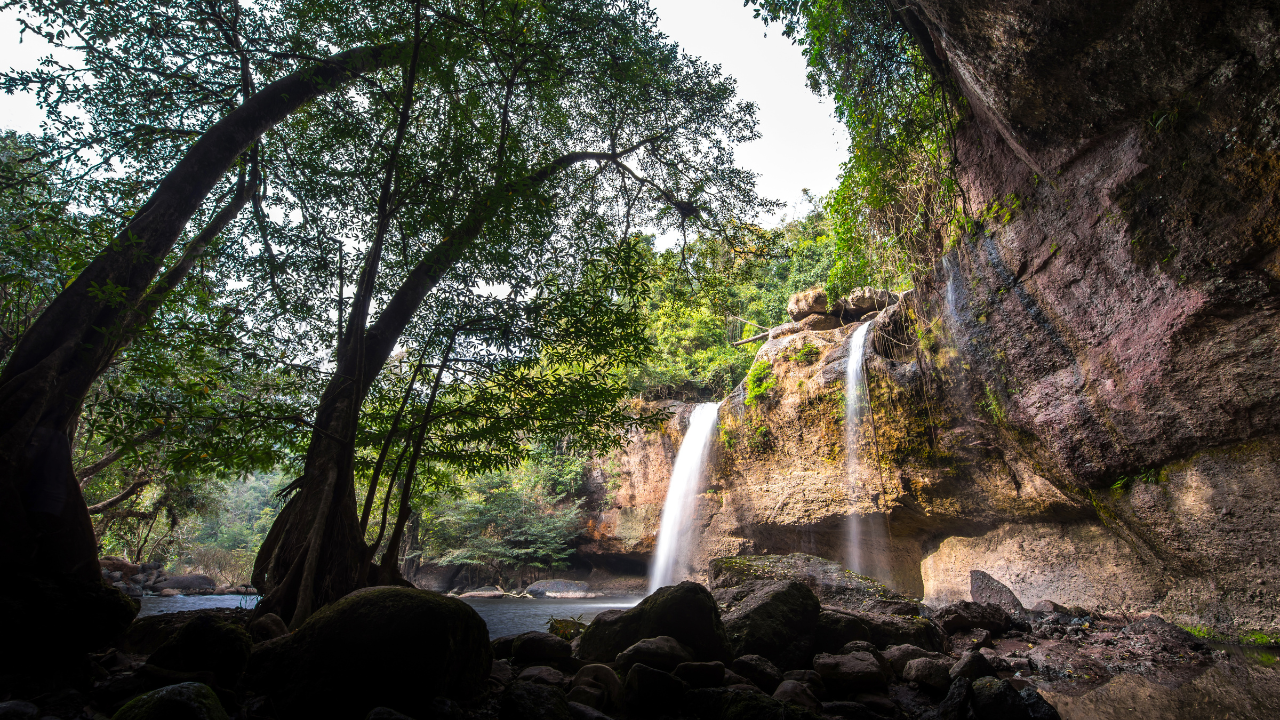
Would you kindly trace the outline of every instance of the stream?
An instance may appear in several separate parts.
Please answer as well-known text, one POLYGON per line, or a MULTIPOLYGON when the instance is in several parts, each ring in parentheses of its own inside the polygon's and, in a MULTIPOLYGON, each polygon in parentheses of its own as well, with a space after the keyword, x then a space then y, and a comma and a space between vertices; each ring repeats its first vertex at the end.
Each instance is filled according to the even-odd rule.
MULTIPOLYGON (((505 598, 497 599, 467 598, 463 601, 469 603, 485 621, 491 638, 531 631, 546 631, 548 618, 581 618, 583 622, 590 622, 600 612, 610 609, 627 609, 637 604, 642 598, 637 596, 588 599, 539 599, 505 598)), ((253 608, 259 596, 223 595, 193 595, 169 597, 145 597, 141 599, 141 609, 137 617, 210 608, 253 608)))

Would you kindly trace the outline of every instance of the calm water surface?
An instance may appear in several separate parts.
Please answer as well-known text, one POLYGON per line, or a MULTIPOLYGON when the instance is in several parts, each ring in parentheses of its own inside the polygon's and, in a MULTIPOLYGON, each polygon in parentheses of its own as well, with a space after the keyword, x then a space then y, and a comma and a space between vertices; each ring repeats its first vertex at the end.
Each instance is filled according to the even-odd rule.
MULTIPOLYGON (((578 618, 587 623, 601 612, 610 609, 629 609, 643 599, 638 596, 589 599, 522 599, 512 598, 492 599, 464 598, 486 622, 491 638, 531 631, 546 631, 548 618, 578 618)), ((141 608, 138 617, 209 608, 254 608, 259 596, 222 595, 194 595, 169 597, 145 597, 141 599, 141 608)))
POLYGON ((504 598, 498 599, 464 598, 486 622, 491 639, 530 631, 546 631, 548 618, 580 618, 584 622, 590 622, 600 612, 611 609, 627 609, 636 605, 643 598, 638 596, 589 599, 538 599, 504 598))
POLYGON ((181 596, 171 597, 141 597, 141 609, 137 617, 143 617, 160 614, 211 608, 253 608, 259 600, 259 596, 229 595, 203 595, 181 596))

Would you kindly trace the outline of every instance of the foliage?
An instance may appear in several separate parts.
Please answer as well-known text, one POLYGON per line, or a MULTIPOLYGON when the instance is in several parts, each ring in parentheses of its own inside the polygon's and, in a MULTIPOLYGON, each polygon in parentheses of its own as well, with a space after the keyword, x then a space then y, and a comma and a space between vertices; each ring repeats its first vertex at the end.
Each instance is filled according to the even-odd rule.
POLYGON ((961 100, 930 48, 911 33, 915 10, 876 0, 812 0, 796 3, 785 0, 744 0, 767 25, 779 24, 783 35, 802 47, 809 67, 809 83, 814 92, 825 92, 835 100, 836 113, 850 131, 850 157, 843 167, 841 183, 825 202, 837 242, 837 261, 829 280, 827 292, 839 295, 861 284, 899 289, 909 284, 911 274, 928 267, 945 246, 945 235, 956 231, 953 222, 963 217, 961 192, 953 174, 952 128, 962 113, 961 100))
POLYGON ((811 343, 805 342, 802 347, 798 349, 788 357, 789 361, 804 365, 812 364, 820 357, 821 353, 820 349, 811 343))
POLYGON ((557 461, 544 455, 539 459, 528 460, 511 470, 460 478, 457 497, 449 500, 442 498, 423 513, 424 552, 441 564, 476 566, 493 578, 503 578, 520 568, 556 569, 565 567, 573 550, 571 542, 579 532, 582 499, 556 490, 578 483, 580 478, 565 483, 573 468, 586 467, 580 460, 557 461))
POLYGON ((773 374, 773 366, 768 360, 760 360, 753 364, 746 378, 746 391, 745 404, 752 407, 768 395, 777 382, 773 374))
POLYGON ((578 616, 567 618, 549 618, 547 622, 548 632, 567 641, 571 641, 578 637, 586 629, 587 624, 582 621, 583 615, 579 614, 578 616))

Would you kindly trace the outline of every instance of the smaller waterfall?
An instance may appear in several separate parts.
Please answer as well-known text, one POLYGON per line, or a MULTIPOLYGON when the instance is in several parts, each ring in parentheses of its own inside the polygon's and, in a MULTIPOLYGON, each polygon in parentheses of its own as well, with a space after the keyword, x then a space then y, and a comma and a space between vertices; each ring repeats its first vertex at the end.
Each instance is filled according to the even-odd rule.
POLYGON ((674 584, 677 580, 677 562, 689 536, 690 524, 694 517, 694 510, 718 418, 719 403, 703 403, 696 406, 690 416, 688 426, 674 465, 659 525, 656 551, 650 570, 649 593, 663 586, 674 584))
MULTIPOLYGON (((845 397, 845 423, 848 478, 851 496, 856 501, 867 494, 862 479, 863 471, 859 445, 863 414, 869 404, 868 390, 865 382, 863 369, 866 343, 874 321, 867 321, 857 328, 851 337, 846 366, 845 397)), ((884 580, 888 580, 887 553, 887 534, 882 513, 860 514, 855 511, 850 516, 847 529, 848 538, 846 564, 854 572, 884 580)))

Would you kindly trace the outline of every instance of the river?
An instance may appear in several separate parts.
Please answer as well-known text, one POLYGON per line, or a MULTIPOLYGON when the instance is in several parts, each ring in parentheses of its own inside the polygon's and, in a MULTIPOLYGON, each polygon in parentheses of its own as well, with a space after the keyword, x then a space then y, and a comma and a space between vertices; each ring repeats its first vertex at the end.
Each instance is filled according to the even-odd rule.
MULTIPOLYGON (((584 622, 589 622, 600 612, 610 609, 627 609, 638 603, 641 597, 615 597, 590 599, 531 599, 509 598, 494 599, 464 598, 487 623, 490 639, 533 630, 546 631, 548 618, 580 618, 584 622)), ((139 617, 175 612, 211 608, 252 608, 258 600, 258 596, 222 595, 167 597, 143 597, 139 617)))

